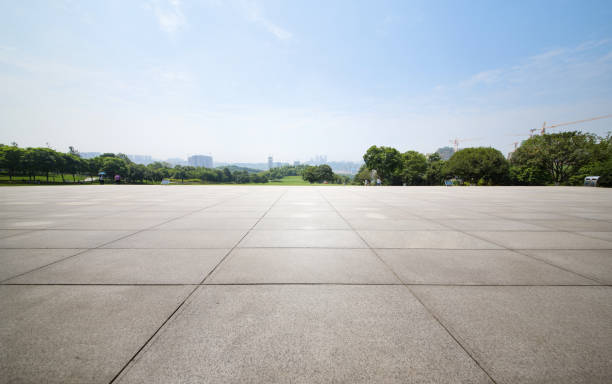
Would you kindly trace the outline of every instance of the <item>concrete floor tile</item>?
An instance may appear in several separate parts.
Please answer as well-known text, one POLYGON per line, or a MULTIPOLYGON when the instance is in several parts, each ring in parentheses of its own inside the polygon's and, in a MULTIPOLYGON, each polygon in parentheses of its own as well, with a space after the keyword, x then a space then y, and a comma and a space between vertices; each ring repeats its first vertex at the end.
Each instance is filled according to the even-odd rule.
POLYGON ((25 233, 7 238, 0 239, 0 248, 94 248, 109 242, 123 237, 131 233, 130 231, 100 230, 39 230, 25 233))
POLYGON ((455 231, 380 231, 360 230, 359 232, 372 248, 430 248, 453 249, 499 249, 501 247, 492 243, 455 231))
POLYGON ((604 232, 599 231, 597 232, 577 232, 580 234, 585 236, 594 238, 601 239, 612 242, 612 231, 604 232))
POLYGON ((488 378, 403 286, 208 286, 200 289, 186 307, 120 377, 118 383, 212 382, 217 383, 244 382, 261 383, 265 382, 320 383, 334 382, 359 383, 489 383, 488 378))
POLYGON ((267 217, 262 218, 255 228, 257 230, 276 230, 299 229, 343 229, 350 230, 349 226, 344 219, 337 215, 335 216, 331 216, 327 218, 315 217, 303 217, 281 218, 274 218, 266 216, 267 217))
POLYGON ((593 281, 520 254, 505 250, 444 250, 422 249, 380 249, 376 251, 380 256, 400 277, 405 284, 469 284, 550 285, 592 285, 597 283, 593 281))
POLYGON ((348 219, 348 220, 352 227, 358 230, 449 230, 444 225, 438 224, 432 221, 420 219, 348 219))
POLYGON ((323 248, 366 248, 367 246, 359 237, 355 232, 347 230, 254 230, 247 234, 247 235, 239 245, 239 247, 281 247, 294 248, 303 247, 310 248, 314 247, 323 248))
POLYGON ((365 249, 304 249, 245 248, 234 250, 209 279, 208 283, 230 283, 234 284, 255 283, 351 283, 367 284, 400 283, 390 270, 381 262, 371 250, 365 249))
POLYGON ((245 234, 247 230, 226 230, 224 231, 214 230, 152 230, 140 232, 116 242, 107 245, 103 248, 132 248, 155 249, 205 248, 232 248, 245 234))
POLYGON ((256 218, 214 218, 200 217, 196 218, 188 216, 186 217, 170 221, 155 228, 157 230, 248 230, 260 219, 256 218))
POLYGON ((0 378, 1 382, 12 383, 108 383, 121 368, 138 350, 172 312, 193 288, 181 286, 164 287, 104 286, 0 286, 0 378))
POLYGON ((16 235, 23 234, 30 232, 32 230, 26 229, 28 230, 20 229, 21 230, 15 229, 0 229, 0 239, 11 237, 16 235))
POLYGON ((0 249, 0 281, 7 279, 68 257, 82 251, 78 249, 0 249))
POLYGON ((497 231, 501 230, 506 231, 550 231, 551 229, 547 227, 521 221, 501 219, 487 220, 476 220, 454 219, 452 220, 447 220, 439 221, 443 224, 454 229, 465 231, 482 230, 497 231))
POLYGON ((230 249, 96 249, 84 253, 77 256, 10 280, 9 283, 32 284, 199 284, 227 253, 230 249))
POLYGON ((609 360, 612 349, 612 287, 476 287, 412 286, 413 290, 426 306, 431 308, 457 339, 461 341, 497 383, 563 383, 608 384, 612 375, 612 365, 609 360))
POLYGON ((612 284, 612 252, 609 250, 522 250, 521 253, 532 256, 558 266, 596 280, 606 284, 612 284))
POLYGON ((612 242, 608 241, 590 238, 573 233, 563 232, 505 232, 499 231, 493 232, 475 231, 469 233, 503 246, 510 249, 608 249, 612 250, 612 242))

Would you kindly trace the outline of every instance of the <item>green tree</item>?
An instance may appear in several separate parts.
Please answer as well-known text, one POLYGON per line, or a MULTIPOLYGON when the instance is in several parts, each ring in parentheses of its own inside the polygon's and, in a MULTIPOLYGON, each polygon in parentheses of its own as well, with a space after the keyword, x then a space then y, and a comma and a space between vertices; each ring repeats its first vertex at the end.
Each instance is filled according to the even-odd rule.
POLYGON ((428 167, 427 158, 421 153, 414 151, 407 151, 402 155, 403 161, 402 173, 401 174, 403 183, 407 185, 422 185, 425 180, 425 174, 428 167))
POLYGON ((46 175, 46 181, 49 182, 49 173, 56 169, 57 169, 57 152, 49 148, 28 148, 24 155, 24 164, 28 169, 30 175, 36 175, 37 172, 46 175))
POLYGON ((500 184, 505 182, 508 177, 509 167, 507 161, 500 151, 493 148, 479 147, 477 148, 466 148, 455 152, 446 164, 446 172, 451 175, 457 176, 474 184, 500 184))
POLYGON ((445 161, 442 159, 440 154, 436 152, 437 153, 430 154, 427 159, 427 169, 425 175, 425 180, 428 185, 438 185, 442 184, 445 176, 444 171, 445 161))
POLYGON ((565 184, 569 182, 571 177, 578 173, 580 168, 588 164, 596 150, 597 136, 576 131, 570 131, 534 136, 524 141, 511 156, 511 163, 515 168, 512 175, 517 175, 517 180, 531 180, 539 184, 543 181, 558 184, 565 184), (545 174, 547 178, 540 177, 545 174))
POLYGON ((118 175, 126 177, 128 173, 127 170, 127 165, 123 159, 116 157, 105 157, 102 161, 102 169, 106 174, 107 176, 112 178, 114 175, 118 175))
POLYGON ((363 157, 365 163, 368 169, 375 170, 385 185, 397 185, 401 184, 401 177, 403 165, 403 161, 401 153, 394 148, 381 146, 382 147, 372 146, 366 151, 363 157))
POLYGON ((2 146, 0 149, 0 168, 4 168, 7 169, 9 176, 9 180, 12 180, 12 178, 17 171, 20 170, 22 163, 22 158, 24 154, 24 150, 19 148, 15 146, 2 146))
POLYGON ((63 160, 63 169, 66 173, 71 174, 73 178, 73 182, 76 182, 76 174, 80 172, 83 167, 81 158, 77 156, 70 153, 62 154, 63 160))
POLYGON ((333 182, 334 178, 334 174, 331 167, 328 165, 324 164, 316 167, 315 171, 315 175, 318 182, 323 182, 327 181, 329 183, 333 182))

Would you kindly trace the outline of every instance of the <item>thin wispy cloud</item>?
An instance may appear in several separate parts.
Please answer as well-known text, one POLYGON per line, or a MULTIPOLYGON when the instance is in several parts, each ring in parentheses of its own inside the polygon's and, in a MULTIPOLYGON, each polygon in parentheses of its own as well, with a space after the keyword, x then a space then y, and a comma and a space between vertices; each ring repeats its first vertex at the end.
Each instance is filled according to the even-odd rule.
POLYGON ((162 30, 168 33, 173 33, 184 27, 187 23, 186 18, 182 10, 182 5, 180 0, 154 0, 149 2, 146 6, 155 16, 162 30))
POLYGON ((288 40, 292 39, 293 35, 290 31, 276 24, 267 18, 258 4, 252 1, 240 1, 239 7, 249 21, 265 29, 279 40, 288 40))

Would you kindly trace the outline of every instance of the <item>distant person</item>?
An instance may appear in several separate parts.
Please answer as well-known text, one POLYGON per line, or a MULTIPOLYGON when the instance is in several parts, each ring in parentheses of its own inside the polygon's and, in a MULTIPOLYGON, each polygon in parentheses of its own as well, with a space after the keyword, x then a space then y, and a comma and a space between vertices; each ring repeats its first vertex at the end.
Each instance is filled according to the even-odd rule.
POLYGON ((99 182, 102 186, 104 183, 104 175, 99 175, 99 182))
POLYGON ((376 179, 376 184, 377 186, 381 186, 381 179, 379 178, 376 179))
POLYGON ((116 184, 119 184, 120 183, 120 179, 121 179, 120 175, 117 174, 114 176, 114 180, 116 184))
POLYGON ((364 179, 364 186, 368 186, 369 182, 370 181, 366 179, 365 181, 364 179))

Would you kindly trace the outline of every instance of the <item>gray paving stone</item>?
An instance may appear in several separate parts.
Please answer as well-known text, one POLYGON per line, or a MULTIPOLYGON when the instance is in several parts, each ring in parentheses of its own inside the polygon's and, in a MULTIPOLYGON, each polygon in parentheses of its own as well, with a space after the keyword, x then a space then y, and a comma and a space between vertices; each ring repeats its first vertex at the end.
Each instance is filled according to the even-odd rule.
POLYGON ((212 382, 216 383, 243 382, 261 383, 266 382, 319 383, 335 382, 360 383, 489 383, 488 378, 403 286, 209 286, 200 289, 187 306, 159 335, 117 382, 126 383, 212 382))
POLYGON ((423 249, 380 249, 376 251, 380 256, 401 278, 404 283, 411 284, 476 284, 553 285, 592 285, 596 282, 517 253, 505 250, 445 250, 423 249))
POLYGON ((276 230, 299 229, 304 229, 308 230, 315 229, 344 229, 349 230, 350 228, 346 221, 338 215, 326 217, 327 218, 315 217, 304 217, 282 218, 274 218, 266 216, 260 220, 255 229, 259 230, 276 230))
POLYGON ((0 381, 10 383, 108 383, 121 368, 175 309, 193 287, 182 286, 160 287, 108 286, 0 286, 0 376, 0 381))
POLYGON ((2 281, 15 276, 57 261, 83 251, 78 249, 0 249, 0 281, 2 281))
POLYGON ((94 248, 127 235, 132 231, 96 230, 40 230, 25 233, 6 238, 0 239, 0 248, 94 248))
POLYGON ((573 233, 563 232, 505 232, 499 231, 493 232, 475 231, 470 233, 510 249, 608 249, 612 250, 612 242, 590 238, 573 233))
POLYGON ((449 230, 444 225, 438 224, 432 221, 420 219, 364 219, 360 218, 358 219, 348 219, 348 221, 352 227, 358 230, 449 230))
POLYGON ((520 252, 548 262, 566 269, 596 280, 606 284, 612 284, 612 252, 609 250, 523 250, 520 252))
POLYGON ((244 248, 234 250, 227 260, 218 268, 208 281, 210 283, 232 283, 236 284, 253 283, 356 283, 362 284, 383 283, 400 283, 393 274, 376 256, 370 249, 304 249, 244 248))
POLYGON ((248 230, 259 220, 256 218, 220 218, 200 217, 196 218, 189 216, 183 218, 177 219, 158 226, 154 229, 159 230, 248 230))
POLYGON ((445 220, 441 221, 444 225, 458 230, 467 231, 477 230, 512 231, 550 231, 551 229, 545 226, 520 221, 501 219, 480 220, 453 219, 451 220, 445 220))
POLYGON ((105 246, 104 248, 133 248, 156 249, 200 248, 232 248, 245 234, 246 230, 151 230, 137 233, 133 235, 105 246))
POLYGON ((597 232, 577 232, 580 234, 585 236, 590 237, 601 239, 612 242, 612 231, 604 232, 599 231, 597 232))
POLYGON ((240 242, 239 247, 281 247, 292 248, 305 247, 310 248, 314 247, 325 248, 366 248, 367 246, 359 237, 355 232, 348 230, 253 230, 240 242))
POLYGON ((500 249, 501 247, 492 243, 474 237, 457 231, 383 231, 362 230, 358 231, 372 248, 430 248, 453 249, 500 249))
POLYGON ((96 249, 11 280, 10 283, 33 284, 199 284, 230 249, 96 249))
POLYGON ((11 237, 17 235, 26 233, 30 232, 30 230, 26 230, 20 229, 22 230, 14 229, 1 229, 0 232, 0 239, 11 237))
POLYGON ((580 231, 598 231, 602 232, 607 231, 612 231, 612 222, 608 222, 600 220, 580 219, 573 219, 569 220, 529 220, 528 222, 535 225, 548 228, 555 230, 567 231, 571 231, 575 232, 580 231))
POLYGON ((467 348, 496 382, 501 384, 522 383, 583 383, 587 384, 609 383, 612 376, 612 365, 609 360, 612 349, 612 287, 473 287, 413 286, 412 288, 425 304, 433 309, 449 329, 467 348))

